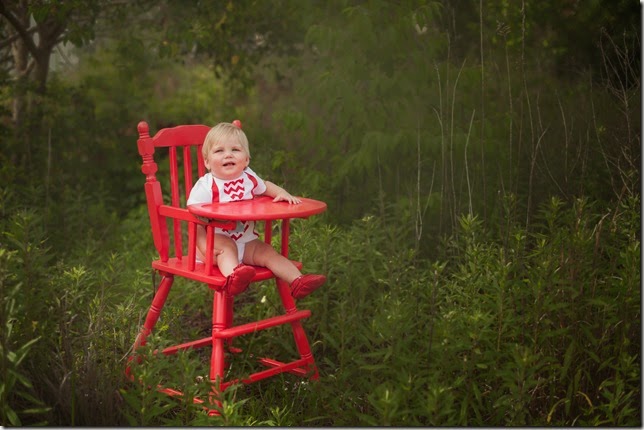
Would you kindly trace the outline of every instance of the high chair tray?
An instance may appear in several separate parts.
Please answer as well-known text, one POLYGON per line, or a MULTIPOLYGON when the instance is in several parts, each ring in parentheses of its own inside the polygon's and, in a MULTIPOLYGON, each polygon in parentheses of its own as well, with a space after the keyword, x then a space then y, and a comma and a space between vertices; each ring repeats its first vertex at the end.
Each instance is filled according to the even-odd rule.
POLYGON ((258 221, 297 218, 305 218, 325 211, 327 207, 326 203, 312 199, 306 198, 300 198, 302 203, 296 204, 291 204, 287 202, 273 202, 273 198, 264 196, 260 196, 250 200, 246 200, 222 203, 218 202, 214 203, 205 203, 189 205, 188 210, 194 215, 212 219, 247 221, 258 221))

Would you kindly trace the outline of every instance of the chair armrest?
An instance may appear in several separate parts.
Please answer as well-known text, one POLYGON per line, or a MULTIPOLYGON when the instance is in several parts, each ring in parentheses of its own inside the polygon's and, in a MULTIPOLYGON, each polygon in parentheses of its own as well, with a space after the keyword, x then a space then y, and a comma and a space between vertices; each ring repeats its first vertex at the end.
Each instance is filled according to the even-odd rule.
MULTIPOLYGON (((194 215, 184 208, 178 208, 167 205, 160 205, 158 213, 162 216, 174 219, 175 225, 175 237, 176 239, 180 227, 177 225, 178 221, 184 221, 188 222, 188 266, 191 271, 195 270, 196 258, 196 241, 197 225, 203 226, 206 230, 208 250, 206 254, 206 261, 212 261, 213 257, 214 239, 216 227, 224 229, 231 230, 236 228, 236 221, 222 220, 210 220, 200 217, 194 215)), ((206 264, 206 273, 208 276, 212 275, 212 264, 206 264)))
POLYGON ((224 229, 233 229, 237 226, 235 221, 215 220, 207 220, 201 217, 197 217, 189 212, 187 209, 174 207, 166 205, 161 205, 159 208, 159 213, 160 215, 193 223, 204 226, 208 225, 214 227, 218 227, 224 229))

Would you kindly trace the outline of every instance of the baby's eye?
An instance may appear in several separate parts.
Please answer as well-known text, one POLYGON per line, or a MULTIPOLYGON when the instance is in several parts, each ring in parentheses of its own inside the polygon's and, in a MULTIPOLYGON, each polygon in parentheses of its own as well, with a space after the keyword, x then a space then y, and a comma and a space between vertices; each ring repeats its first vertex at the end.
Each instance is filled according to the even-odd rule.
POLYGON ((223 151, 223 149, 217 149, 213 152, 218 153, 224 152, 223 151))

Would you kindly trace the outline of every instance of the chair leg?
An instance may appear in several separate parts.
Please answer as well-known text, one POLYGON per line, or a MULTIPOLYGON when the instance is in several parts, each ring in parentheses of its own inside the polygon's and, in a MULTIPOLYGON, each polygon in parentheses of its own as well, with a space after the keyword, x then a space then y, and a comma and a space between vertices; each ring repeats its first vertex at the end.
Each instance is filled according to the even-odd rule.
POLYGON ((224 345, 225 339, 216 337, 216 333, 227 328, 228 316, 233 310, 227 308, 230 302, 226 296, 228 295, 223 291, 215 291, 213 299, 212 324, 212 344, 210 368, 210 372, 209 376, 211 381, 215 383, 212 394, 211 403, 216 404, 220 403, 217 399, 220 388, 224 380, 225 358, 224 345))
MULTIPOLYGON (((234 296, 226 293, 226 328, 229 328, 233 326, 233 316, 234 296)), ((228 349, 231 350, 232 346, 233 338, 228 338, 226 342, 228 349)))
MULTIPOLYGON (((299 353, 302 359, 306 359, 308 363, 308 370, 311 374, 312 379, 317 380, 319 376, 306 334, 302 326, 301 322, 298 320, 290 323, 292 328, 294 339, 299 353)), ((289 284, 281 279, 276 279, 277 286, 286 314, 291 314, 297 311, 294 298, 292 297, 289 284)))
MULTIPOLYGON (((232 302, 232 297, 223 291, 215 291, 212 301, 212 349, 210 353, 210 379, 214 384, 209 397, 209 402, 212 406, 221 407, 221 386, 224 381, 224 371, 226 363, 225 361, 224 344, 225 340, 215 336, 216 333, 228 327, 228 322, 232 317, 232 309, 228 309, 232 302)), ((219 415, 216 409, 209 409, 209 415, 219 415)))
POLYGON ((148 312, 143 326, 133 346, 133 352, 139 347, 145 345, 147 337, 152 331, 158 320, 171 288, 174 278, 172 275, 166 275, 162 280, 156 293, 148 312))

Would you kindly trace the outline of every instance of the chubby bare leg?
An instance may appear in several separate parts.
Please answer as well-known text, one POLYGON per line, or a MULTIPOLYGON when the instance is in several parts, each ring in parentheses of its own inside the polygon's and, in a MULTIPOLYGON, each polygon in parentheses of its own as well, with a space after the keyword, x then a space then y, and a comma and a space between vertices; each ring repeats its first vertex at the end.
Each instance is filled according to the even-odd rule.
MULTIPOLYGON (((236 295, 244 291, 249 285, 256 273, 255 268, 239 263, 238 251, 236 243, 230 237, 220 234, 215 234, 214 265, 218 266, 221 272, 226 278, 226 282, 223 287, 230 295, 236 295)), ((197 245, 199 258, 205 261, 206 248, 207 244, 205 228, 201 227, 197 231, 197 245)))
MULTIPOLYGON (((239 263, 237 247, 234 241, 228 236, 220 234, 215 234, 215 240, 214 259, 213 264, 219 267, 221 273, 225 276, 230 275, 239 263)), ((206 249, 206 231, 202 226, 198 226, 197 233, 197 243, 198 257, 203 261, 205 261, 206 249)))
POLYGON ((265 267, 272 271, 276 277, 290 283, 302 274, 293 263, 285 257, 278 253, 273 247, 258 239, 256 239, 246 244, 243 261, 246 265, 247 264, 265 267))
POLYGON ((243 261, 246 264, 265 267, 269 269, 279 278, 287 282, 291 287, 291 292, 294 298, 301 298, 306 296, 321 286, 326 282, 326 277, 322 275, 309 274, 303 275, 292 262, 282 255, 277 252, 273 247, 257 239, 246 244, 243 261))

